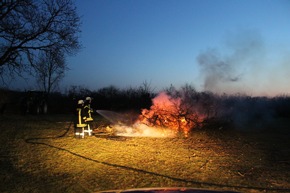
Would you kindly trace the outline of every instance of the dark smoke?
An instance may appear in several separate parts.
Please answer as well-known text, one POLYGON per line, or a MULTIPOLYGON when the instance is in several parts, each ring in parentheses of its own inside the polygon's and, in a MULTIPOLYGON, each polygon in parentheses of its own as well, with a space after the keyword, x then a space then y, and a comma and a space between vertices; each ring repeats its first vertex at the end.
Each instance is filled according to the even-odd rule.
POLYGON ((219 53, 215 50, 214 49, 210 49, 200 54, 197 58, 199 65, 201 66, 202 74, 204 74, 204 90, 215 91, 216 91, 216 87, 217 89, 221 83, 226 82, 235 82, 240 80, 241 76, 236 74, 234 71, 235 70, 229 61, 220 57, 219 53))
POLYGON ((197 57, 197 61, 201 69, 201 74, 204 79, 203 87, 205 91, 217 92, 221 93, 225 92, 236 93, 245 93, 244 87, 240 88, 242 87, 238 84, 242 81, 249 81, 249 77, 251 78, 258 70, 256 69, 261 69, 263 64, 264 43, 263 42, 260 34, 256 32, 252 31, 244 31, 236 34, 232 34, 228 35, 226 39, 225 44, 224 54, 222 54, 216 49, 208 49, 201 53, 197 57))
POLYGON ((270 98, 262 97, 252 97, 247 94, 257 89, 257 85, 261 84, 259 77, 265 75, 264 67, 267 65, 265 54, 265 48, 262 36, 258 32, 249 30, 233 34, 228 34, 225 40, 224 48, 222 51, 217 49, 208 49, 200 53, 197 57, 197 61, 200 67, 202 76, 204 81, 203 84, 204 90, 219 94, 223 94, 221 98, 216 103, 216 107, 217 117, 230 122, 235 129, 250 130, 262 129, 270 127, 278 113, 277 108, 270 98), (247 89, 245 85, 248 85, 247 89), (252 91, 248 89, 253 89, 252 91))
POLYGON ((235 95, 237 96, 230 96, 227 98, 223 98, 218 110, 219 110, 223 113, 219 115, 221 115, 223 119, 229 120, 233 125, 232 125, 235 129, 253 131, 258 130, 269 129, 272 125, 274 121, 275 117, 277 117, 277 108, 274 103, 273 99, 265 97, 250 97, 245 95, 241 96, 235 95))

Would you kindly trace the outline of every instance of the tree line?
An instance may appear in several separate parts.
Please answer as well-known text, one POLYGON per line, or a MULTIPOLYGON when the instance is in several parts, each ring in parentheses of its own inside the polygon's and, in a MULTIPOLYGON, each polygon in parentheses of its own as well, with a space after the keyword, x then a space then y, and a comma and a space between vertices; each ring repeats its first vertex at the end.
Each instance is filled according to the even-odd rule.
MULTIPOLYGON (((256 96, 251 96, 239 93, 230 95, 226 94, 217 94, 207 91, 197 91, 192 85, 186 85, 177 89, 172 86, 164 89, 164 92, 173 98, 179 98, 181 102, 180 106, 184 112, 204 115, 204 125, 211 127, 212 124, 215 128, 219 127, 224 129, 233 127, 239 129, 250 128, 260 128, 264 126, 274 125, 273 120, 290 118, 290 98, 287 94, 274 97, 256 96)), ((48 114, 73 114, 78 100, 84 99, 88 96, 93 97, 92 106, 95 110, 110 110, 116 112, 132 112, 136 115, 140 115, 143 109, 149 109, 153 105, 152 101, 159 93, 154 92, 148 85, 145 84, 134 88, 120 89, 114 86, 110 86, 98 89, 93 91, 80 86, 71 86, 65 93, 55 92, 51 93, 47 99, 48 114)), ((19 91, 13 91, 5 89, 0 89, 0 105, 1 113, 16 113, 23 114, 23 102, 29 92, 19 91)))

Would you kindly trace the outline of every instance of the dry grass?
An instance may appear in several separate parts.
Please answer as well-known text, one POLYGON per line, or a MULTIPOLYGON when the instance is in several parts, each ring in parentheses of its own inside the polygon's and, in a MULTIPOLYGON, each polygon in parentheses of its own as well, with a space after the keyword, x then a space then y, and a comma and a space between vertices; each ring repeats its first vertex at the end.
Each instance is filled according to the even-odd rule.
MULTIPOLYGON (((1 170, 0 177, 1 183, 0 192, 93 192, 105 190, 153 187, 188 187, 237 191, 246 192, 290 192, 289 132, 274 132, 245 133, 229 131, 219 131, 213 132, 197 131, 187 138, 178 137, 174 138, 141 138, 110 136, 95 136, 78 139, 73 136, 73 128, 70 124, 70 116, 63 115, 38 116, 5 116, 0 117, 1 133, 0 137, 1 149, 0 154, 1 170), (65 136, 60 137, 70 126, 71 130, 65 136)), ((287 127, 287 123, 280 122, 280 127, 287 127)))

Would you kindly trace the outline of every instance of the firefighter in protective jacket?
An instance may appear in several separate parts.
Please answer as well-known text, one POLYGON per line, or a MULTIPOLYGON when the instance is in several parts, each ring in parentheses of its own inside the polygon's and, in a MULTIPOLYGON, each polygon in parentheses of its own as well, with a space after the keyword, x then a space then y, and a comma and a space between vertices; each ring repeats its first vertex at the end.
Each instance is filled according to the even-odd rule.
POLYGON ((77 128, 81 128, 87 126, 86 121, 87 118, 86 115, 84 108, 84 102, 83 100, 79 100, 77 106, 76 110, 77 116, 76 125, 75 125, 77 130, 77 128))
POLYGON ((87 131, 90 136, 92 131, 90 124, 93 122, 93 119, 91 115, 92 112, 93 114, 93 110, 92 110, 90 105, 91 105, 92 98, 90 97, 86 97, 84 106, 84 110, 86 114, 86 120, 87 126, 87 130, 85 130, 86 133, 87 131))
POLYGON ((90 97, 86 97, 84 104, 84 109, 86 113, 86 122, 92 122, 93 120, 91 113, 93 113, 93 109, 91 108, 91 104, 92 98, 90 97))

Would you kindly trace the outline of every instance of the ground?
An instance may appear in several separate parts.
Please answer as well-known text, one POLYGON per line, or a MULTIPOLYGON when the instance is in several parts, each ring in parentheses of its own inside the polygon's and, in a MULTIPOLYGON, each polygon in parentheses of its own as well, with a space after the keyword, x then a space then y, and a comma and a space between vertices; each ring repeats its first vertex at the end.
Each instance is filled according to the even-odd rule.
MULTIPOLYGON (((155 187, 188 187, 217 190, 231 190, 243 192, 290 192, 290 148, 288 125, 288 120, 280 121, 276 131, 271 130, 255 132, 227 131, 215 129, 208 131, 201 130, 195 131, 188 137, 160 138, 138 137, 130 137, 107 135, 87 136, 83 139, 79 139, 74 136, 70 115, 47 115, 39 116, 1 115, 0 120, 1 133, 0 138, 1 147, 0 154, 0 177, 1 183, 0 192, 94 192, 107 190, 155 187)), ((95 127, 102 121, 99 117, 95 119, 95 127)))

